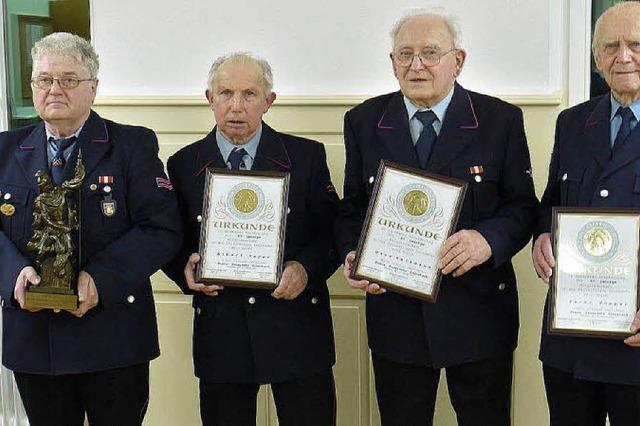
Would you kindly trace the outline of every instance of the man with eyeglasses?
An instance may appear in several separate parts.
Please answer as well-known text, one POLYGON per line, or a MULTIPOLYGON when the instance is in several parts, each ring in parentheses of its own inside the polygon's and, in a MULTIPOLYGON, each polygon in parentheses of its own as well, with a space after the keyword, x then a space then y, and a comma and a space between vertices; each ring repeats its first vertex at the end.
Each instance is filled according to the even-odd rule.
MULTIPOLYGON (((548 284, 557 256, 551 246, 552 208, 556 206, 604 208, 640 208, 640 128, 637 124, 640 117, 640 2, 621 2, 606 10, 597 20, 594 29, 592 48, 596 66, 610 88, 609 92, 561 112, 557 119, 555 141, 550 164, 547 185, 541 201, 532 254, 533 264, 540 278, 548 284)), ((637 313, 629 331, 632 335, 625 340, 554 335, 548 334, 546 304, 539 354, 542 365, 551 425, 604 426, 608 415, 610 426, 640 425, 640 312, 637 313)))
POLYGON ((177 203, 159 157, 155 134, 149 129, 118 124, 102 118, 91 109, 97 89, 98 57, 90 43, 80 37, 66 33, 54 33, 38 41, 32 50, 33 68, 32 80, 33 102, 42 123, 0 134, 0 238, 0 294, 3 316, 3 364, 13 371, 31 425, 81 426, 87 415, 90 425, 141 425, 148 404, 149 388, 149 361, 159 355, 155 309, 149 277, 169 260, 180 244, 181 230, 177 203), (33 233, 34 209, 47 208, 45 198, 37 198, 39 189, 59 187, 73 178, 80 153, 86 174, 81 187, 71 198, 77 207, 80 229, 71 238, 79 244, 74 254, 80 267, 76 284, 79 302, 77 308, 67 311, 26 308, 25 288, 39 285, 42 281, 35 268, 37 253, 28 249, 33 233))
POLYGON ((518 303, 515 277, 511 259, 528 241, 537 204, 530 169, 530 161, 521 111, 516 107, 494 98, 466 90, 455 82, 465 63, 466 53, 459 45, 457 28, 451 18, 428 11, 416 11, 400 19, 392 31, 393 49, 390 60, 401 91, 369 99, 346 113, 344 125, 346 156, 344 196, 336 226, 336 237, 344 264, 343 273, 350 286, 366 292, 368 337, 373 361, 378 402, 383 425, 432 425, 440 370, 445 367, 450 397, 460 425, 510 425, 510 409, 513 353, 518 336, 518 303), (455 234, 446 240, 438 266, 444 275, 436 303, 432 304, 387 291, 374 282, 351 280, 349 274, 379 165, 382 159, 469 182, 455 234))

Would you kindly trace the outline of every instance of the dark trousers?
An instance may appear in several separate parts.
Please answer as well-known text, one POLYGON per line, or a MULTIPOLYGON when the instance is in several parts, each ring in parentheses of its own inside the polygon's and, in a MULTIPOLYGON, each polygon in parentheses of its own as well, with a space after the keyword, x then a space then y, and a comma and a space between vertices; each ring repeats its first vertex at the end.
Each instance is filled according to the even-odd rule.
POLYGON ((149 389, 149 362, 140 365, 97 372, 56 376, 22 373, 14 373, 16 381, 31 426, 83 426, 86 412, 90 426, 141 426, 148 405, 149 389))
MULTIPOLYGON (((472 362, 445 368, 449 395, 460 426, 495 426, 510 425, 511 388, 512 380, 512 354, 505 356, 476 362, 472 362)), ((383 426, 421 426, 432 425, 436 398, 440 374, 440 370, 428 367, 397 363, 374 355, 373 362, 377 398, 383 426)))
MULTIPOLYGON (((335 388, 332 370, 327 372, 309 377, 290 381, 271 384, 279 423, 280 426, 336 426, 336 409, 335 388)), ((200 379, 200 409, 203 426, 251 426, 256 425, 256 398, 260 385, 253 383, 215 383, 200 379)))
POLYGON ((611 426, 640 426, 640 386, 612 384, 576 379, 572 374, 544 365, 543 370, 545 386, 550 415, 550 426, 604 426, 608 414, 611 426))

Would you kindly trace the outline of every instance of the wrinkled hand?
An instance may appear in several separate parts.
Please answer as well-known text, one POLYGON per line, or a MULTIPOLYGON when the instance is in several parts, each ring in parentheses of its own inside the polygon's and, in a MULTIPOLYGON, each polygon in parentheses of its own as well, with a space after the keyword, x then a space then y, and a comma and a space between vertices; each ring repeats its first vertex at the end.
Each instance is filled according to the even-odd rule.
POLYGON ((189 289, 200 292, 208 296, 217 296, 219 291, 224 289, 224 287, 219 285, 207 285, 195 282, 195 272, 196 266, 200 261, 200 257, 198 253, 192 253, 184 269, 184 275, 189 289))
POLYGON ((355 280, 350 278, 352 267, 355 260, 355 251, 350 251, 345 258, 343 269, 343 275, 345 279, 351 288, 358 289, 362 290, 366 292, 374 295, 378 295, 386 292, 387 291, 376 283, 371 283, 367 280, 355 280))
POLYGON ((535 241, 532 252, 532 261, 537 274, 544 282, 549 283, 549 279, 552 274, 552 269, 555 265, 555 261, 552 248, 550 233, 543 233, 535 241))
POLYGON ((26 309, 32 312, 36 312, 42 309, 39 308, 35 309, 28 309, 24 307, 25 300, 25 296, 26 288, 30 285, 38 285, 40 282, 40 277, 32 266, 28 266, 23 268, 16 279, 16 283, 14 289, 14 297, 19 304, 22 309, 26 309))
POLYGON ((272 296, 277 299, 293 300, 305 289, 308 283, 308 275, 302 264, 296 261, 289 261, 284 263, 284 270, 277 288, 273 291, 272 296))
POLYGON ((638 311, 632 323, 631 328, 631 332, 636 334, 631 336, 624 340, 624 343, 630 346, 635 347, 640 347, 640 311, 638 311))
POLYGON ((78 278, 78 283, 77 287, 79 304, 77 309, 69 312, 73 315, 79 318, 85 315, 86 313, 97 305, 99 301, 99 295, 94 281, 90 274, 84 271, 80 271, 78 278))
POLYGON ((460 230, 449 237, 445 242, 441 250, 440 260, 437 267, 441 270, 442 274, 446 275, 451 273, 454 278, 462 275, 474 267, 483 263, 491 257, 492 253, 491 248, 486 240, 478 231, 472 230, 460 230))

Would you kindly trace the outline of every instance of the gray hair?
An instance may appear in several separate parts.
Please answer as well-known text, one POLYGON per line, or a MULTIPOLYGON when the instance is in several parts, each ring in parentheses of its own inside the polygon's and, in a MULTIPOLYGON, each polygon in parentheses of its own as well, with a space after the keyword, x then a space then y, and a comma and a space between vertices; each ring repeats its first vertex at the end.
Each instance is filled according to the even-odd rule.
POLYGON ((405 13, 394 25, 390 33, 392 45, 392 48, 395 48, 395 41, 398 34, 403 25, 412 20, 418 18, 436 18, 442 20, 451 36, 453 42, 454 48, 461 48, 461 32, 456 17, 445 12, 440 8, 434 7, 427 9, 428 8, 412 9, 405 13))
POLYGON ((599 17, 596 22, 594 26, 594 30, 592 40, 592 51, 595 57, 598 46, 600 40, 600 33, 603 19, 612 14, 617 13, 625 9, 632 9, 634 8, 640 10, 640 4, 636 1, 622 1, 612 6, 603 12, 599 17))
POLYGON ((217 80, 220 68, 224 63, 231 62, 245 64, 252 64, 256 65, 260 68, 263 87, 266 93, 270 93, 273 88, 273 76, 271 67, 267 61, 248 52, 235 52, 219 57, 215 60, 211 67, 208 75, 207 86, 209 90, 213 90, 214 83, 217 80))
POLYGON ((46 56, 52 56, 69 57, 74 59, 88 71, 90 79, 97 79, 99 67, 99 61, 98 56, 90 42, 79 36, 64 32, 56 32, 45 37, 36 42, 31 50, 31 54, 33 62, 39 61, 46 56))

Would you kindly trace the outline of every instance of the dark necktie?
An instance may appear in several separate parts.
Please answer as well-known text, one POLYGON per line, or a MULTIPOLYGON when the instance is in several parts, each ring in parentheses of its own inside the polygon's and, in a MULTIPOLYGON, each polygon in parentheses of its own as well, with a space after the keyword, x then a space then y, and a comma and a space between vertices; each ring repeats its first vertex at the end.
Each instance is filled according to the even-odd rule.
POLYGON ((616 136, 615 141, 613 147, 616 150, 620 149, 624 144, 631 131, 631 121, 636 118, 633 113, 629 107, 621 107, 617 110, 616 114, 622 118, 622 123, 618 132, 616 136))
POLYGON ((241 166, 244 166, 244 162, 243 158, 247 153, 244 148, 236 148, 229 154, 228 161, 231 165, 231 169, 235 170, 239 170, 241 166))
POLYGON ((437 135, 432 125, 437 118, 433 111, 429 110, 430 111, 420 111, 416 112, 415 116, 423 125, 422 131, 415 145, 416 152, 418 157, 421 169, 425 169, 431 152, 437 137, 437 135))
POLYGON ((57 150, 51 164, 51 174, 54 184, 60 185, 63 179, 64 171, 66 163, 64 155, 64 151, 72 144, 78 139, 74 136, 66 139, 54 140, 53 138, 49 138, 49 141, 53 141, 57 148, 57 150))

